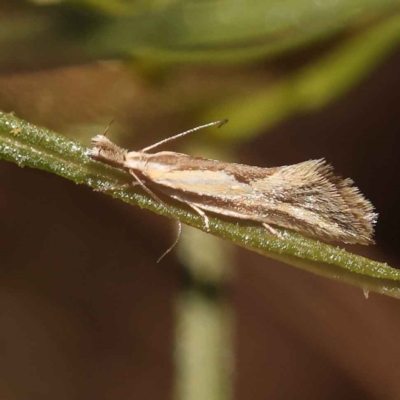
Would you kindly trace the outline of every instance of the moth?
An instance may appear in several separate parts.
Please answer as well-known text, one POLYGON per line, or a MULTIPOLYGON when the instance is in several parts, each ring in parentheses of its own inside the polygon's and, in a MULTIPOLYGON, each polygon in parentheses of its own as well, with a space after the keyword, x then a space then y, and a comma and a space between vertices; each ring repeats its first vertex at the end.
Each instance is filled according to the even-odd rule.
MULTIPOLYGON (((332 166, 326 163, 324 159, 311 160, 292 165, 270 168, 265 168, 224 162, 167 151, 149 153, 149 151, 163 144, 198 130, 215 125, 222 126, 228 120, 221 120, 197 127, 165 139, 139 151, 129 151, 116 145, 107 138, 105 133, 92 138, 93 147, 90 152, 90 158, 130 172, 133 178, 132 185, 140 185, 149 195, 169 209, 170 207, 155 193, 161 193, 187 205, 202 217, 205 231, 210 231, 208 213, 218 214, 239 219, 259 222, 270 232, 280 237, 281 235, 274 227, 286 228, 316 239, 366 245, 373 243, 372 238, 377 217, 372 205, 354 186, 352 179, 344 179, 334 174, 332 166)), ((172 249, 178 241, 181 230, 181 224, 178 220, 179 227, 178 238, 160 259, 172 249)))

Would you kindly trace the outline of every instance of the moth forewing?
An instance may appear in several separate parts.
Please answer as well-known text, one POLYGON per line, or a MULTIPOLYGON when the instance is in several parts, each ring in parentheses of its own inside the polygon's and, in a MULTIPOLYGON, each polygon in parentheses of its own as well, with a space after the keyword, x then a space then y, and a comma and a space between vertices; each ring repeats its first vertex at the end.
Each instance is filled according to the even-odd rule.
MULTIPOLYGON (((276 232, 270 225, 290 229, 311 237, 328 241, 341 241, 347 243, 372 244, 373 227, 377 217, 370 202, 361 194, 350 179, 343 179, 333 173, 332 167, 323 160, 312 160, 293 165, 271 168, 263 168, 206 159, 168 151, 151 154, 142 151, 130 152, 117 146, 101 134, 91 139, 94 146, 90 154, 93 159, 130 171, 135 180, 156 200, 168 207, 154 192, 160 192, 189 206, 197 212, 203 219, 206 230, 210 227, 206 212, 235 218, 259 222, 272 232, 276 232)), ((174 139, 192 131, 191 130, 170 138, 174 139)), ((144 149, 155 148, 157 144, 144 149)))
POLYGON ((148 180, 148 184, 168 195, 183 202, 194 205, 202 210, 237 218, 251 220, 291 229, 312 237, 332 241, 367 244, 372 243, 373 226, 376 216, 370 203, 351 185, 351 181, 333 175, 332 167, 326 164, 324 160, 313 160, 293 165, 274 168, 262 168, 191 157, 183 154, 162 152, 149 156, 144 174, 148 180))

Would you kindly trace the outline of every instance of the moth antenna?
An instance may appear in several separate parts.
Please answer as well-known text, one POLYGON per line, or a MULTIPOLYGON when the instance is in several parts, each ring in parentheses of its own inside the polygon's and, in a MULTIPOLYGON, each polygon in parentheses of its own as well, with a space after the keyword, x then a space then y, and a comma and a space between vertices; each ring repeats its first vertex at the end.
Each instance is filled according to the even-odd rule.
MULTIPOLYGON (((136 174, 131 170, 129 170, 129 171, 135 179, 140 186, 155 200, 161 204, 172 214, 172 209, 144 184, 136 174)), ((178 225, 178 233, 177 237, 174 242, 161 256, 157 261, 158 264, 177 244, 178 244, 181 234, 182 230, 182 226, 181 222, 177 219, 178 225)))
POLYGON ((170 137, 162 140, 156 143, 141 150, 139 151, 141 152, 145 152, 161 145, 168 142, 184 136, 190 133, 209 127, 213 126, 218 125, 218 128, 227 123, 229 121, 226 119, 224 119, 196 127, 186 131, 170 137))
POLYGON ((106 136, 108 132, 109 129, 114 122, 115 120, 115 118, 112 120, 111 121, 106 128, 103 134, 103 136, 106 136))

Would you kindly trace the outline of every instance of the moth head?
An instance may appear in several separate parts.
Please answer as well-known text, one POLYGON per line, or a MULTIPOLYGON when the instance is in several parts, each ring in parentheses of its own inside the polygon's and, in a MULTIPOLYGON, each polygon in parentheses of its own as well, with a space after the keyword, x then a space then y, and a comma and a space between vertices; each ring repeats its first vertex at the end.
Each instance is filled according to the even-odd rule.
POLYGON ((98 135, 92 138, 91 142, 94 146, 90 151, 89 156, 93 159, 97 161, 103 162, 112 166, 118 167, 120 168, 124 167, 125 157, 128 151, 116 145, 112 142, 104 135, 98 135))

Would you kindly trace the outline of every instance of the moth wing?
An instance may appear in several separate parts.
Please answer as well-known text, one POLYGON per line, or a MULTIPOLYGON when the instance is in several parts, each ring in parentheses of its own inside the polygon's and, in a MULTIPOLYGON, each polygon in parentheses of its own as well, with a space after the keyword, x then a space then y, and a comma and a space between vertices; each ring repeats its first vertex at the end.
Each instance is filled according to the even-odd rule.
POLYGON ((244 196, 252 196, 253 190, 249 185, 239 182, 231 175, 223 171, 197 170, 188 170, 186 171, 153 171, 146 173, 151 183, 161 185, 159 189, 167 188, 181 192, 188 193, 192 193, 199 196, 204 196, 219 197, 226 196, 232 198, 238 198, 244 196))
POLYGON ((166 152, 162 152, 151 156, 146 166, 145 175, 149 184, 157 185, 160 190, 166 189, 173 190, 180 192, 196 194, 200 196, 231 196, 235 198, 246 195, 251 197, 253 190, 246 182, 238 180, 233 172, 234 166, 243 167, 236 164, 227 163, 195 157, 191 157, 183 154, 166 152))
POLYGON ((323 160, 312 160, 293 165, 274 168, 262 168, 236 164, 222 163, 217 161, 193 158, 182 155, 177 155, 168 159, 169 165, 164 162, 158 168, 156 163, 146 171, 150 184, 156 185, 158 189, 173 197, 196 206, 203 210, 234 217, 263 222, 295 230, 312 236, 329 240, 339 240, 350 243, 360 243, 367 244, 372 242, 373 226, 376 218, 371 203, 360 194, 357 188, 351 186, 353 181, 334 175, 332 167, 323 160))
POLYGON ((339 240, 349 243, 356 243, 367 244, 372 243, 373 226, 376 221, 377 216, 373 211, 373 206, 353 185, 352 179, 344 179, 334 174, 332 166, 326 163, 324 159, 308 161, 293 165, 276 168, 273 174, 264 179, 255 179, 250 183, 254 189, 270 198, 272 192, 274 200, 269 206, 268 222, 329 240, 339 240))
POLYGON ((273 173, 265 178, 257 177, 250 182, 251 185, 255 191, 268 195, 273 192, 275 197, 281 201, 291 203, 299 203, 304 206, 304 197, 308 197, 321 195, 323 191, 327 189, 332 185, 331 190, 335 186, 329 181, 333 176, 333 170, 331 166, 325 163, 324 159, 310 160, 297 164, 275 168, 273 173))

